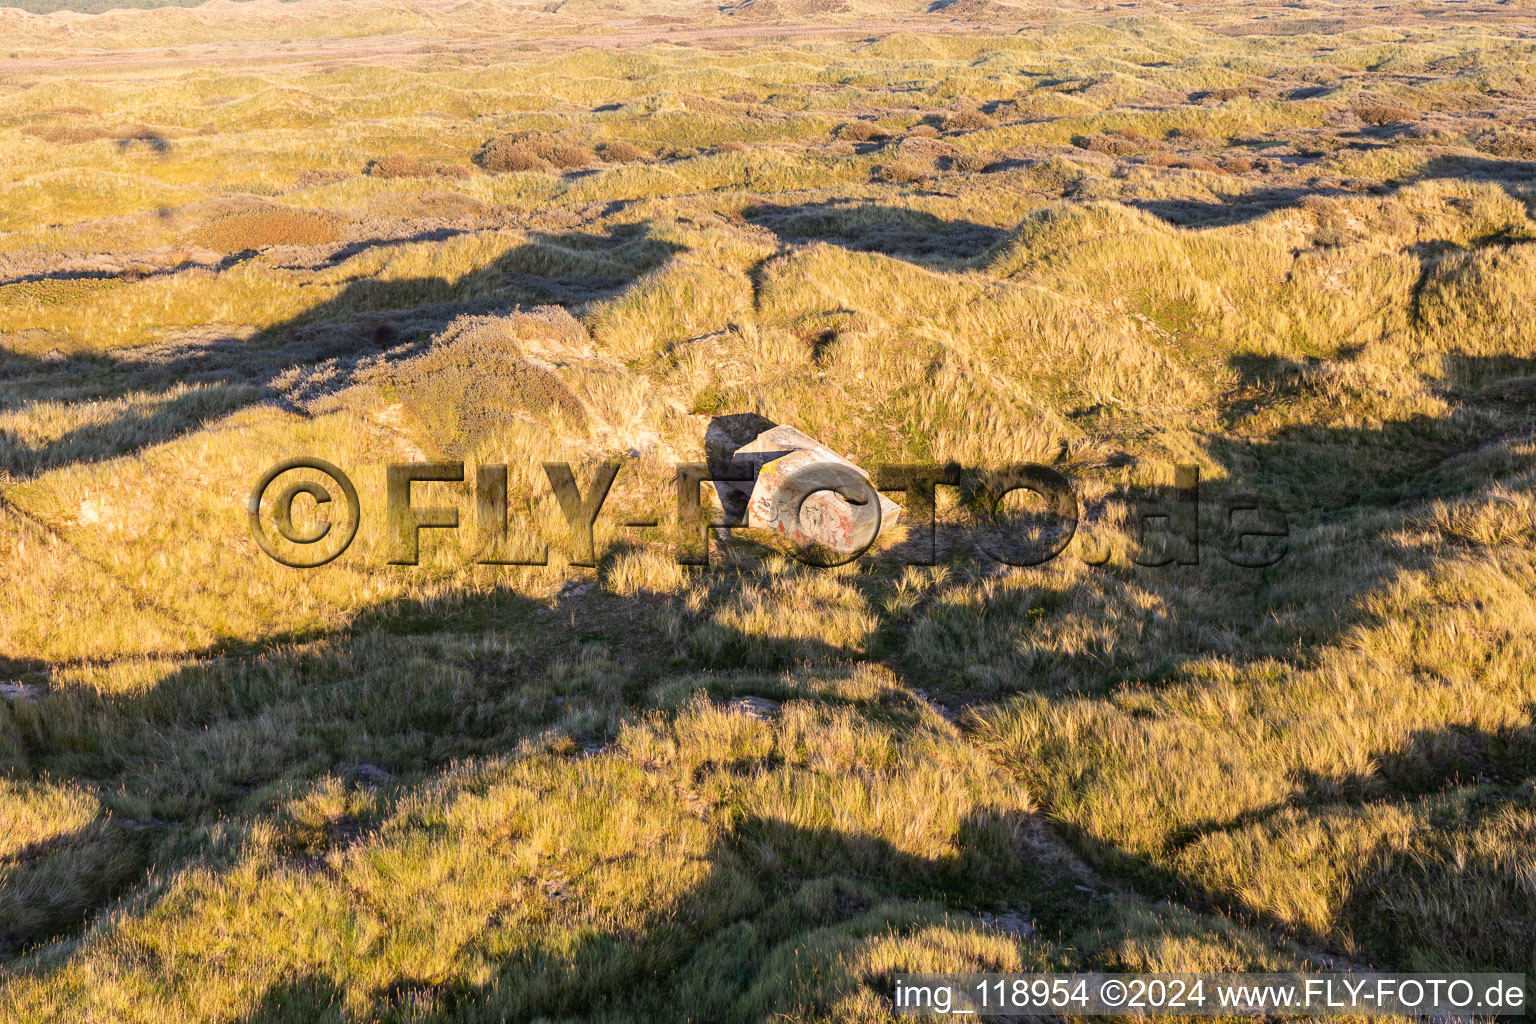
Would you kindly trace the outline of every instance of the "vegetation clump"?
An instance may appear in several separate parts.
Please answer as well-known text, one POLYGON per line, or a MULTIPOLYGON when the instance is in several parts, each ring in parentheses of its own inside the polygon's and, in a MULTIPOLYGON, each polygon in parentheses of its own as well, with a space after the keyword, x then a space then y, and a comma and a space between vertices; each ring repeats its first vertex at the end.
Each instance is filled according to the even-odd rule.
POLYGON ((519 131, 490 140, 482 148, 475 159, 481 167, 492 173, 528 171, 567 170, 585 166, 593 162, 595 155, 591 150, 550 134, 533 131, 519 131))
POLYGON ((878 182, 893 184, 910 184, 923 180, 927 175, 926 169, 912 159, 901 159, 877 165, 872 172, 872 179, 878 182))
POLYGON ((963 109, 946 114, 943 118, 941 125, 942 131, 946 133, 961 133, 996 128, 996 122, 990 117, 981 111, 972 109, 963 109))
POLYGON ((1419 119, 1417 112, 1403 105, 1383 103, 1367 103, 1355 107, 1353 113, 1364 124, 1381 127, 1409 124, 1419 119))
POLYGON ((1189 125, 1172 128, 1168 131, 1166 137, 1169 141, 1180 142, 1199 142, 1209 140, 1212 136, 1206 129, 1197 125, 1189 125))
POLYGON ((596 151, 599 157, 606 162, 613 163, 634 163, 646 160, 646 153, 633 143, 623 140, 610 140, 596 145, 596 151))
POLYGON ((568 335, 576 325, 563 310, 555 309, 504 317, 461 316, 431 340, 425 352, 397 361, 382 363, 363 376, 363 382, 377 388, 388 400, 401 402, 422 428, 421 433, 447 454, 461 456, 517 415, 540 417, 572 431, 583 431, 588 423, 585 407, 564 383, 556 371, 525 356, 523 340, 568 335))
POLYGON ((1536 130, 1516 128, 1500 128, 1480 134, 1475 140, 1475 144, 1479 150, 1496 156, 1522 160, 1536 160, 1536 130))
POLYGON ((1112 156, 1127 156, 1156 151, 1163 148, 1162 144, 1134 129, 1123 129, 1114 131, 1091 133, 1075 137, 1072 141, 1080 149, 1112 156))
POLYGON ((232 213, 217 218, 190 233, 189 239, 193 244, 224 253, 234 253, 280 246, 313 246, 330 244, 343 240, 346 224, 339 215, 325 210, 300 209, 286 206, 268 205, 256 209, 232 213))
POLYGON ((1195 94, 1195 98, 1220 103, 1229 102, 1235 100, 1253 98, 1258 95, 1258 89, 1252 86, 1243 86, 1239 87, 1224 87, 1201 91, 1195 94))
POLYGON ((982 152, 967 152, 954 155, 948 159, 949 169, 967 173, 982 172, 995 162, 993 154, 982 152))
POLYGON ((889 138, 889 133, 877 124, 867 121, 852 121, 839 126, 836 132, 837 138, 851 142, 859 143, 879 141, 889 138))

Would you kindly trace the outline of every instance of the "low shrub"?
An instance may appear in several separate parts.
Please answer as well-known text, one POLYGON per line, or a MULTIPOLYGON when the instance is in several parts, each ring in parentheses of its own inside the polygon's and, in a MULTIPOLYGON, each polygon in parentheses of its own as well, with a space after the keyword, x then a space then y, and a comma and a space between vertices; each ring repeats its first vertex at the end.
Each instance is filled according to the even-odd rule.
POLYGON ((1252 98, 1258 95, 1258 90, 1252 86, 1210 89, 1196 94, 1191 98, 1198 100, 1209 100, 1219 102, 1226 102, 1238 99, 1252 98))
POLYGON ((539 155, 533 147, 522 143, 511 143, 499 144, 494 142, 487 145, 480 157, 480 164, 482 168, 493 173, 545 170, 551 165, 539 155))
POLYGON ((957 154, 949 158, 948 167, 952 170, 968 173, 975 173, 984 171, 993 161, 993 155, 988 153, 973 152, 957 154))
POLYGON ((399 401, 444 450, 455 457, 471 450, 475 443, 494 432, 508 416, 520 412, 540 417, 554 417, 567 428, 584 429, 588 421, 586 407, 556 372, 525 359, 519 338, 533 336, 559 337, 579 329, 565 311, 540 309, 507 317, 467 316, 457 319, 431 341, 425 353, 374 367, 364 375, 364 382, 377 388, 392 401, 399 401))
POLYGON ((430 175, 430 168, 419 159, 401 156, 388 156, 371 160, 364 170, 369 177, 392 178, 425 177, 430 175))
POLYGON ((613 140, 601 143, 596 148, 596 152, 605 162, 614 163, 627 163, 643 161, 646 155, 641 149, 629 142, 622 140, 613 140))
POLYGON ((1367 104, 1355 107, 1354 113, 1362 123, 1380 127, 1411 123, 1419 118, 1417 112, 1401 105, 1383 104, 1367 104))
POLYGON ((918 124, 907 131, 904 135, 905 138, 926 138, 931 139, 940 137, 940 133, 936 127, 928 124, 918 124))
POLYGON ((1205 157, 1180 155, 1165 153, 1152 153, 1145 158, 1145 163, 1149 165, 1169 168, 1193 170, 1214 173, 1221 173, 1224 169, 1215 162, 1205 157))
POLYGON ((1479 151, 1502 157, 1526 160, 1536 160, 1536 131, 1525 130, 1516 128, 1502 128, 1483 134, 1474 140, 1474 144, 1479 151))
POLYGON ((903 160, 881 165, 875 168, 872 174, 873 181, 895 184, 907 184, 922 180, 925 176, 924 170, 913 162, 903 160))
POLYGON ((487 142, 475 159, 481 167, 493 173, 573 168, 592 163, 596 156, 592 151, 545 133, 526 131, 502 136, 487 142))
POLYGON ((1028 168, 1025 177, 1034 188, 1042 192, 1065 197, 1073 194, 1080 188, 1087 177, 1083 169, 1060 157, 1053 157, 1028 168))
POLYGON ((943 119, 941 126, 944 132, 964 132, 988 129, 996 127, 996 123, 992 118, 978 110, 961 110, 947 114, 943 119))
POLYGON ((840 139, 851 142, 871 142, 885 139, 889 137, 889 133, 879 126, 868 121, 856 121, 843 124, 836 131, 836 136, 840 139))
POLYGON ((257 209, 229 214, 211 221, 192 233, 189 240, 194 244, 223 253, 233 253, 286 245, 308 246, 330 244, 340 241, 344 234, 344 221, 337 214, 321 210, 304 210, 274 205, 257 209))
POLYGON ((1077 148, 1112 156, 1127 156, 1142 153, 1161 148, 1157 143, 1133 131, 1093 133, 1073 138, 1073 143, 1077 148))

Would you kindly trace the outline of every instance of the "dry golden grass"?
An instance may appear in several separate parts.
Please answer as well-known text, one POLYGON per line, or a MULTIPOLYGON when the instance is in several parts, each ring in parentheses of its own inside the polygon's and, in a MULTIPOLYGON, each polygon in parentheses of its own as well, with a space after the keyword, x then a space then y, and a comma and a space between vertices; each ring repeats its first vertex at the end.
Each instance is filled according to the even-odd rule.
POLYGON ((433 178, 462 179, 470 176, 470 169, 461 165, 449 164, 436 164, 416 158, 404 156, 387 156, 370 161, 366 169, 368 176, 383 178, 433 178))
MULTIPOLYGON (((1536 234, 1528 8, 1219 6, 1027 14, 1003 4, 757 2, 700 14, 696 6, 256 3, 83 17, 0 14, 21 55, 0 70, 0 123, 11 179, 0 209, 0 1019, 21 1021, 884 1020, 896 970, 1279 970, 1327 963, 1534 973, 1536 562, 1536 234), (909 516, 869 559, 821 572, 749 532, 714 538, 711 570, 677 565, 670 522, 676 462, 700 461, 711 416, 749 412, 801 428, 861 462, 1049 463, 1075 480, 1083 518, 1069 547, 1045 566, 1006 569, 977 549, 976 509, 941 487, 938 565, 902 565, 922 540, 909 516), (248 491, 266 467, 295 454, 327 458, 354 479, 364 512, 353 547, 325 568, 301 573, 261 557, 246 530, 248 491), (462 527, 422 532, 420 566, 388 565, 385 464, 433 457, 507 467, 511 542, 548 544, 547 567, 488 565, 472 482, 418 484, 416 503, 457 507, 462 527), (1207 513, 1199 565, 1145 567, 1135 509, 1167 488, 1173 462, 1199 465, 1207 513), (582 489, 613 459, 623 466, 596 530, 597 569, 581 569, 541 463, 569 462, 582 489), (1250 491, 1288 511, 1287 557, 1270 570, 1236 569, 1220 502, 1250 491)), ((332 518, 304 498, 295 519, 332 518)))

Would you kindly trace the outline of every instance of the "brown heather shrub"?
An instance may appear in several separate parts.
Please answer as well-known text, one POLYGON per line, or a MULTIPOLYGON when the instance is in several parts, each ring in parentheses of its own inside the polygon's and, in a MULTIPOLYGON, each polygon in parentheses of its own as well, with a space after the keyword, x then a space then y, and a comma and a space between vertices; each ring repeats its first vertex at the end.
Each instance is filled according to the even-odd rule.
POLYGON ((1072 142, 1077 148, 1112 156, 1125 156, 1142 153, 1161 148, 1154 140, 1149 139, 1131 129, 1130 131, 1096 133, 1075 137, 1072 142))
POLYGON ((996 122, 990 117, 978 110, 961 110, 946 115, 941 123, 942 130, 946 132, 963 132, 988 129, 996 127, 996 122))
POLYGON ((597 154, 605 161, 611 163, 627 163, 644 161, 646 155, 642 150, 630 142, 622 140, 613 140, 601 143, 596 148, 597 154))
POLYGON ((721 99, 728 102, 749 104, 758 102, 758 98, 756 94, 748 92, 733 92, 722 96, 721 99))
POLYGON ((1243 87, 1219 88, 1198 93, 1192 98, 1224 102, 1244 98, 1252 98, 1257 95, 1258 90, 1251 86, 1243 87))
POLYGON ((742 143, 734 141, 727 141, 721 143, 715 147, 715 151, 721 153, 729 153, 742 152, 745 148, 742 143))
POLYGON ((1513 128, 1500 128, 1484 134, 1474 140, 1474 144, 1479 151, 1502 157, 1527 160, 1536 160, 1536 131, 1513 128))
POLYGON ((1387 126, 1412 123, 1419 118, 1417 112, 1401 105, 1385 104, 1365 104, 1354 108, 1354 112, 1361 122, 1375 126, 1387 126))
POLYGON ((1233 174, 1243 174, 1252 171, 1256 165, 1255 160, 1251 157, 1244 155, 1225 157, 1220 161, 1222 169, 1233 174))
POLYGON ((1208 140, 1211 136, 1209 132, 1198 126, 1187 126, 1170 129, 1165 136, 1170 140, 1185 142, 1208 140))
POLYGON ((480 163, 483 169, 493 173, 546 170, 550 167, 549 163, 537 154, 534 148, 524 143, 511 143, 499 144, 494 142, 488 144, 480 156, 480 163))
POLYGON ((932 139, 940 137, 940 133, 936 127, 928 124, 918 124, 905 132, 904 138, 925 138, 932 139))
POLYGON ((595 157, 591 151, 547 134, 533 131, 522 131, 488 141, 477 156, 477 161, 485 170, 495 173, 536 170, 568 169, 591 163, 595 157))
POLYGON ((556 167, 564 169, 579 167, 592 162, 594 155, 591 151, 583 147, 567 144, 559 144, 549 149, 545 158, 556 167))
POLYGON ((949 159, 949 169, 967 173, 975 173, 984 171, 993 161, 993 155, 988 153, 972 152, 957 154, 949 159))
POLYGON ((1198 156, 1186 156, 1164 153, 1152 153, 1145 158, 1145 163, 1152 166, 1200 171, 1214 173, 1221 173, 1224 169, 1215 162, 1207 158, 1198 156))
POLYGON ((219 252, 232 253, 286 245, 323 245, 341 241, 345 222, 337 214, 321 210, 304 210, 274 205, 258 209, 225 215, 204 225, 189 236, 191 243, 219 252))
POLYGON ((882 140, 889 137, 889 133, 879 126, 868 121, 856 121, 840 125, 836 130, 836 137, 849 142, 868 142, 882 140))
POLYGON ((371 160, 365 169, 365 173, 370 177, 391 178, 428 177, 431 172, 430 167, 419 159, 402 156, 388 156, 371 160))
POLYGON ((924 170, 913 162, 903 160, 877 166, 871 174, 874 181, 893 184, 907 184, 922 180, 925 176, 924 170))

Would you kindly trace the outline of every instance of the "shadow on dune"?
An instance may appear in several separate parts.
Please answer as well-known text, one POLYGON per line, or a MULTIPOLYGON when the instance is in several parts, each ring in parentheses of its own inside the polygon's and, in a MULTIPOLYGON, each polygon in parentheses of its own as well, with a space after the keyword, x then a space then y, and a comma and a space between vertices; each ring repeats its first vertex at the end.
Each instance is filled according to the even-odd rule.
POLYGON ((786 205, 763 203, 742 211, 748 222, 769 228, 785 246, 822 241, 856 252, 874 252, 937 268, 968 263, 1007 235, 1005 230, 962 220, 946 220, 926 212, 868 203, 832 201, 786 205))
POLYGON ((12 435, 0 435, 0 471, 22 478, 64 467, 129 455, 194 431, 209 421, 257 402, 276 402, 301 413, 308 393, 285 383, 322 369, 327 380, 346 379, 362 360, 407 356, 459 315, 505 313, 520 305, 555 304, 576 307, 616 295, 641 275, 664 262, 681 248, 643 232, 603 235, 575 232, 564 235, 539 235, 453 282, 439 277, 387 280, 356 278, 334 296, 281 323, 247 336, 226 333, 80 357, 35 358, 10 352, 0 354, 0 380, 9 396, 9 412, 24 412, 36 402, 83 403, 135 397, 141 406, 38 443, 12 435))
MULTIPOLYGON (((1347 834, 1357 820, 1408 814, 1410 828, 1392 827, 1365 854, 1333 911, 1335 932, 1348 936, 1355 956, 1398 970, 1525 971, 1536 936, 1536 901, 1526 889, 1518 865, 1536 832, 1536 805, 1529 785, 1536 776, 1536 732, 1529 723, 1497 730, 1458 725, 1414 732, 1401 745, 1373 752, 1371 772, 1334 777, 1297 773, 1297 790, 1285 800, 1229 818, 1216 818, 1181 829, 1170 838, 1170 850, 1181 851, 1213 837, 1257 832, 1271 848, 1292 845, 1286 833, 1304 815, 1347 834)), ((1132 869, 1195 904, 1265 919, 1276 928, 1296 928, 1245 906, 1235 893, 1203 890, 1189 877, 1141 863, 1132 869)), ((1305 935, 1312 944, 1324 945, 1326 936, 1305 935)))
POLYGON ((1434 157, 1406 178, 1373 187, 1366 192, 1338 187, 1314 186, 1263 187, 1231 194, 1218 199, 1182 199, 1178 198, 1130 200, 1126 204, 1153 214, 1174 227, 1201 229, 1247 223, 1278 210, 1295 207, 1311 197, 1338 198, 1366 195, 1389 195, 1401 187, 1415 181, 1446 178, 1461 180, 1499 183, 1514 198, 1530 206, 1532 199, 1527 193, 1530 183, 1536 180, 1536 162, 1525 160, 1506 160, 1458 155, 1434 157))
POLYGON ((1314 189, 1298 187, 1274 187, 1257 189, 1218 200, 1170 199, 1133 200, 1127 204, 1158 217, 1173 226, 1187 228, 1204 228, 1235 225, 1253 221, 1275 211, 1299 205, 1304 199, 1314 196, 1336 197, 1355 194, 1341 189, 1314 189))

